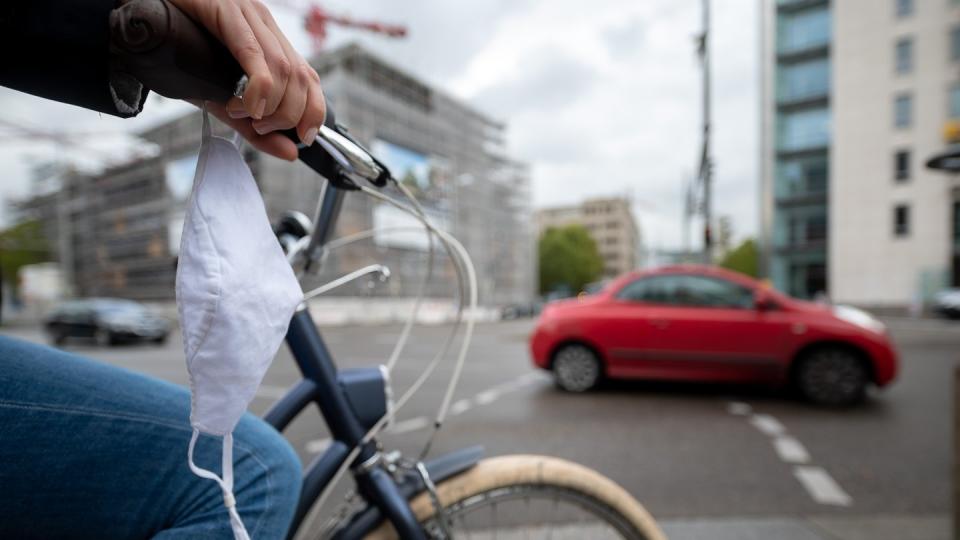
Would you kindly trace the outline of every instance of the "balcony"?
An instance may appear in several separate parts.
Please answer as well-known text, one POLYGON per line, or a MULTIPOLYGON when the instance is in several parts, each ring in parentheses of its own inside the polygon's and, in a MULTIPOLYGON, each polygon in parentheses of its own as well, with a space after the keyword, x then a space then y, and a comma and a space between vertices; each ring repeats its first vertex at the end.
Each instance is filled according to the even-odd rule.
POLYGON ((787 11, 800 10, 820 6, 825 6, 829 4, 829 0, 777 0, 777 5, 778 11, 784 12, 787 11))

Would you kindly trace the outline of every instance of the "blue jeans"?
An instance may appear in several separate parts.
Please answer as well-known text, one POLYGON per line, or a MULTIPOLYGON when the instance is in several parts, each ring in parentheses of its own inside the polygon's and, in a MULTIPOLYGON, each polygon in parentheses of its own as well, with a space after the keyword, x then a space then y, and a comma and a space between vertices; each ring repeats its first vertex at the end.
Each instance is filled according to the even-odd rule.
MULTIPOLYGON (((189 423, 190 393, 181 387, 53 349, 0 336, 0 538, 33 539, 84 538, 111 539, 233 539, 221 491, 215 482, 194 476, 187 466, 187 447, 192 431, 189 423)), ((237 508, 253 540, 282 539, 286 535, 297 504, 301 482, 301 465, 291 446, 271 426, 247 413, 234 431, 235 492, 237 508)), ((202 436, 195 453, 196 465, 220 473, 220 438, 202 436)))

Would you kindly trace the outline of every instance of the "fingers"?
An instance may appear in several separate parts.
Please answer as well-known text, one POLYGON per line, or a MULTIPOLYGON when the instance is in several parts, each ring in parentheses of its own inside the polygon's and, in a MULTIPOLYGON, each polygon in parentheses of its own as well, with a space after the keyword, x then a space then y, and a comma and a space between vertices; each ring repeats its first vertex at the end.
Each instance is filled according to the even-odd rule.
POLYGON ((274 131, 296 127, 298 135, 305 144, 312 144, 326 114, 325 102, 318 75, 290 44, 277 25, 270 12, 260 0, 170 0, 175 4, 204 25, 225 44, 240 64, 249 79, 243 97, 230 99, 224 107, 217 107, 218 117, 236 128, 255 146, 277 156, 292 159, 296 157, 295 145, 283 136, 266 136, 274 131))
POLYGON ((296 52, 287 42, 277 27, 271 28, 263 17, 264 12, 269 16, 269 11, 258 1, 245 1, 239 3, 241 11, 261 47, 272 77, 272 83, 265 96, 261 95, 256 96, 258 100, 255 111, 250 111, 250 105, 247 101, 252 99, 247 97, 247 90, 244 94, 245 109, 256 119, 261 119, 273 115, 286 96, 287 86, 290 79, 294 62, 300 58, 296 52))
POLYGON ((264 23, 275 35, 288 58, 293 62, 293 70, 288 81, 282 102, 273 114, 253 123, 255 130, 260 134, 296 127, 299 137, 304 144, 311 145, 316 137, 316 131, 322 123, 325 115, 325 104, 317 73, 299 54, 289 42, 264 4, 258 2, 254 4, 264 23))
MULTIPOLYGON (((244 95, 243 107, 251 117, 260 118, 265 114, 267 102, 273 96, 275 81, 267 62, 263 47, 240 6, 245 0, 236 1, 173 0, 173 3, 200 22, 220 40, 230 51, 248 76, 248 82, 244 95)), ((274 99, 278 104, 280 99, 274 99)))
POLYGON ((309 85, 307 103, 305 109, 297 126, 297 131, 303 143, 307 145, 312 145, 316 138, 320 126, 324 123, 326 115, 325 99, 321 88, 318 82, 318 77, 315 71, 311 67, 310 72, 312 76, 317 78, 316 82, 309 85))
POLYGON ((206 102, 208 112, 230 126, 239 133, 253 146, 259 150, 284 160, 293 161, 298 158, 298 150, 295 143, 279 133, 269 133, 265 135, 258 134, 254 129, 249 118, 233 118, 223 105, 210 102, 206 102))

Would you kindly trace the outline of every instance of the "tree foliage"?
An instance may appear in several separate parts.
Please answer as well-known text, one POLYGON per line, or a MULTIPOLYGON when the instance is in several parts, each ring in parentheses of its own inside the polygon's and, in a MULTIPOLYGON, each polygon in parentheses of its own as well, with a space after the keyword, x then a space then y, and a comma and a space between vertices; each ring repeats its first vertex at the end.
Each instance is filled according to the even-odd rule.
POLYGON ((50 253, 41 222, 37 221, 25 221, 0 232, 0 278, 16 287, 17 283, 16 278, 18 270, 26 265, 49 261, 50 253))
POLYGON ((756 243, 753 239, 747 239, 736 248, 726 254, 721 261, 719 266, 732 270, 754 277, 758 277, 758 251, 756 243))
POLYGON ((596 245, 586 229, 579 225, 571 225, 560 228, 549 228, 541 235, 538 246, 539 258, 539 276, 540 292, 545 293, 566 287, 572 294, 581 291, 585 285, 600 278, 603 268, 603 262, 596 245))

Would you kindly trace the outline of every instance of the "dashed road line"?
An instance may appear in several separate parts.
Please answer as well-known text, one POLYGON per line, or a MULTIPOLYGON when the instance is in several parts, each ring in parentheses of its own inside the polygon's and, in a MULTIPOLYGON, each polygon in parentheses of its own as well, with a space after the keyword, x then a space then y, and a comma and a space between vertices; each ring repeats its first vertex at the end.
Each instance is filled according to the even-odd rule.
MULTIPOLYGON (((477 394, 472 398, 461 399, 451 404, 450 415, 460 415, 476 407, 491 404, 507 393, 518 390, 543 378, 541 374, 532 372, 495 386, 477 394)), ((399 434, 412 432, 427 428, 432 425, 432 419, 425 416, 419 416, 396 422, 384 430, 384 434, 399 434)), ((330 437, 308 441, 304 447, 307 452, 313 454, 321 453, 327 449, 331 443, 330 437)), ((261 397, 281 397, 286 389, 278 387, 261 387, 261 390, 267 388, 266 393, 261 397)), ((257 396, 262 395, 258 390, 257 396)))
POLYGON ((455 402, 451 405, 450 412, 451 415, 458 415, 463 413, 470 409, 472 404, 470 399, 462 399, 455 402))
POLYGON ((799 466, 794 469, 794 475, 804 486, 816 502, 827 505, 844 506, 850 506, 853 501, 851 496, 846 493, 824 468, 812 466, 799 466))
POLYGON ((495 401, 500 395, 498 391, 494 390, 489 390, 479 394, 474 398, 474 402, 479 406, 486 405, 491 403, 495 401))
POLYGON ((419 430, 428 427, 431 423, 430 419, 425 416, 419 416, 394 423, 391 427, 387 429, 387 433, 400 434, 419 430))
POLYGON ((802 444, 796 438, 786 435, 776 437, 773 441, 774 446, 780 459, 788 463, 801 464, 809 463, 810 459, 810 455, 802 444))
POLYGON ((313 454, 319 454, 327 450, 330 445, 332 441, 330 438, 324 438, 320 439, 308 441, 305 445, 306 452, 313 454))
POLYGON ((785 428, 777 419, 770 415, 766 414, 753 414, 750 419, 751 423, 759 430, 768 436, 775 437, 785 433, 785 428))
POLYGON ((814 501, 820 504, 845 507, 853 504, 853 500, 823 467, 808 465, 812 460, 811 455, 798 439, 788 434, 786 427, 771 414, 754 413, 751 406, 742 402, 732 401, 727 403, 727 410, 729 414, 746 418, 758 430, 769 437, 778 456, 783 462, 794 465, 793 474, 814 501))
POLYGON ((752 413, 752 407, 748 404, 741 402, 730 402, 727 409, 730 414, 738 416, 746 416, 752 413))

